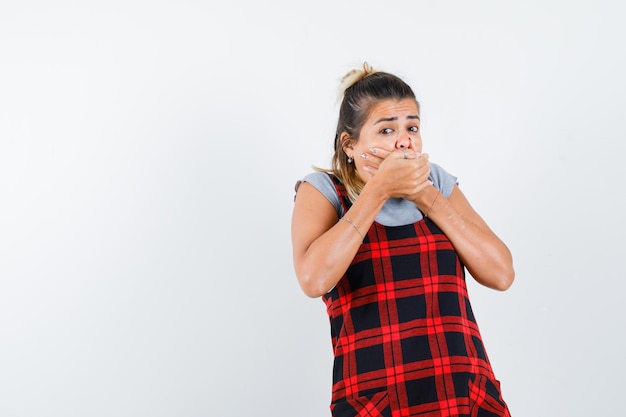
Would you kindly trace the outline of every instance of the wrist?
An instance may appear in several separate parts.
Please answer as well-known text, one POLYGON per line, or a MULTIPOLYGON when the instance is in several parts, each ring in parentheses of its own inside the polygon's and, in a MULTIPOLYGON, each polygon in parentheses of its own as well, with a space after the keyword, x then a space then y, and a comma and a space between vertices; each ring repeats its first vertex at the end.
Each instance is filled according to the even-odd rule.
POLYGON ((439 197, 440 191, 433 186, 430 186, 418 193, 412 200, 420 210, 427 216, 432 207, 436 201, 439 197))
POLYGON ((375 177, 371 177, 366 183, 363 189, 362 193, 366 192, 369 194, 377 201, 384 204, 391 196, 386 192, 386 188, 382 185, 381 181, 375 177))

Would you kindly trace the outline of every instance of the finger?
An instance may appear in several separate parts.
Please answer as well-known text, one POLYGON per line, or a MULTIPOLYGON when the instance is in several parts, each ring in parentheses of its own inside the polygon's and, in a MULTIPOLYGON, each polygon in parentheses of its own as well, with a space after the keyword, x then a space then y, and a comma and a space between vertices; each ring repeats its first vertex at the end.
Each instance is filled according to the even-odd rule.
POLYGON ((416 186, 412 193, 413 197, 417 195, 429 187, 433 187, 433 183, 430 181, 424 181, 416 186))
POLYGON ((368 166, 370 165, 365 165, 363 168, 363 170, 367 173, 368 179, 371 179, 378 170, 376 167, 368 166))
POLYGON ((418 154, 416 157, 418 166, 428 166, 429 164, 429 155, 424 153, 425 154, 418 154))
POLYGON ((414 159, 418 158, 421 154, 417 152, 413 149, 407 148, 403 148, 394 152, 397 156, 398 158, 405 159, 414 159))
POLYGON ((373 155, 382 159, 386 159, 392 152, 386 150, 381 148, 374 147, 370 148, 369 147, 369 152, 373 155))
POLYGON ((364 153, 360 154, 360 158, 367 160, 369 164, 375 165, 376 167, 380 165, 380 164, 384 159, 379 156, 375 155, 377 154, 366 152, 368 153, 364 153))
POLYGON ((401 148, 403 149, 398 149, 394 151, 391 155, 396 159, 415 159, 415 152, 407 148, 401 148))

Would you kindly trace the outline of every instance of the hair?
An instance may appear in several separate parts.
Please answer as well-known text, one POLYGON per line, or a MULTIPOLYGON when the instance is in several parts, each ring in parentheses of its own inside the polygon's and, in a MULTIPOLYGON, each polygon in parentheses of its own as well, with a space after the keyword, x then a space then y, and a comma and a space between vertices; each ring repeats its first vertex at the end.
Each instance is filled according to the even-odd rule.
POLYGON ((352 69, 340 79, 339 94, 341 101, 337 126, 334 141, 334 152, 330 169, 317 169, 320 171, 332 173, 344 184, 350 200, 354 202, 362 190, 365 184, 358 174, 353 163, 349 162, 348 157, 343 148, 346 144, 358 142, 361 129, 368 117, 373 106, 381 101, 391 99, 396 100, 413 99, 419 108, 419 104, 411 87, 398 77, 392 74, 376 70, 365 61, 361 68, 352 69), (348 134, 348 138, 342 142, 341 137, 344 132, 348 134))

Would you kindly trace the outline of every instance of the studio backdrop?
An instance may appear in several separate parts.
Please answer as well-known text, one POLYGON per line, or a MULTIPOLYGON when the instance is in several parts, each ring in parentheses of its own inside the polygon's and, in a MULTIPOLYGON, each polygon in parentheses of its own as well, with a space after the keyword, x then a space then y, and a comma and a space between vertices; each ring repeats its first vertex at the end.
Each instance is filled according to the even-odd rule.
POLYGON ((466 276, 477 320, 505 398, 514 417, 600 416, 620 414, 626 359, 623 259, 626 205, 623 198, 626 100, 623 3, 615 1, 320 1, 306 3, 287 1, 7 1, 0 4, 0 415, 4 417, 329 416, 332 358, 329 323, 322 300, 307 298, 298 286, 292 263, 290 225, 295 183, 316 166, 329 167, 337 118, 339 77, 366 61, 378 69, 398 74, 413 87, 421 104, 423 151, 454 176, 473 206, 512 250, 517 280, 507 292, 488 290, 466 276))

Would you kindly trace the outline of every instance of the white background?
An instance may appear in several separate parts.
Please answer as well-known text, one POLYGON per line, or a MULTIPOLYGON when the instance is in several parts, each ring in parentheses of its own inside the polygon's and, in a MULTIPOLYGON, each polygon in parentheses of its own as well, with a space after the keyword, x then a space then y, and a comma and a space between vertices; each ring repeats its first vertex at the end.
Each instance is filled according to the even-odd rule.
POLYGON ((503 293, 481 288, 468 276, 471 298, 496 375, 514 417, 619 415, 623 410, 623 376, 626 370, 624 295, 624 178, 626 82, 624 7, 620 1, 316 1, 305 3, 294 1, 4 1, 0 5, 0 416, 262 416, 313 417, 329 415, 332 356, 328 323, 322 300, 307 298, 298 287, 291 260, 290 225, 294 183, 316 165, 328 166, 336 120, 338 78, 364 61, 402 77, 413 87, 422 105, 424 151, 455 176, 473 205, 512 250, 517 274, 513 288, 503 293))

